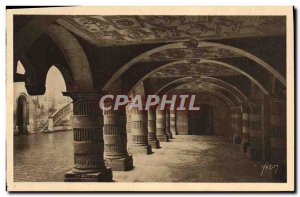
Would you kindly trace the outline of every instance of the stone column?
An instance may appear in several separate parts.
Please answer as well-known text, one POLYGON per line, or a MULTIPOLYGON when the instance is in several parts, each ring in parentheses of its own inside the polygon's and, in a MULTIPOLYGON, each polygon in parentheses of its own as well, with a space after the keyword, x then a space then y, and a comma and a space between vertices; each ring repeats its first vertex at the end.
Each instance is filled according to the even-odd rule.
POLYGON ((261 111, 262 109, 261 100, 257 99, 259 100, 252 100, 251 104, 250 105, 250 115, 249 119, 250 121, 250 125, 249 130, 250 128, 249 134, 250 138, 250 145, 248 149, 247 150, 247 154, 249 158, 256 160, 260 160, 262 157, 262 144, 261 140, 262 136, 262 130, 261 132, 262 126, 262 122, 261 111))
POLYGON ((248 146, 250 145, 249 134, 249 111, 248 107, 246 107, 243 109, 242 118, 242 143, 241 147, 243 152, 246 153, 247 151, 248 146))
POLYGON ((276 173, 272 171, 272 174, 273 178, 279 180, 286 181, 286 177, 287 171, 286 173, 287 157, 287 152, 286 145, 287 147, 286 141, 287 143, 286 134, 287 127, 286 124, 286 101, 284 97, 282 96, 271 97, 271 121, 270 144, 270 162, 275 165, 279 165, 279 169, 276 173))
POLYGON ((235 111, 234 107, 231 107, 231 117, 230 115, 231 119, 230 118, 231 122, 231 125, 230 123, 231 128, 230 137, 229 135, 230 142, 233 142, 233 137, 236 129, 235 120, 235 111))
POLYGON ((127 103, 126 110, 126 125, 127 141, 127 149, 129 149, 132 143, 131 127, 131 110, 129 110, 128 106, 130 105, 128 104, 127 103))
POLYGON ((189 125, 188 124, 189 121, 188 110, 179 110, 177 111, 176 112, 176 130, 178 135, 186 135, 190 134, 188 132, 189 125))
POLYGON ((242 114, 241 107, 236 107, 234 111, 234 116, 235 128, 233 138, 233 142, 236 144, 240 144, 241 142, 242 126, 242 114))
POLYGON ((127 134, 131 133, 131 112, 128 108, 128 104, 126 107, 126 132, 127 134))
POLYGON ((112 173, 111 169, 106 167, 104 161, 103 153, 104 149, 103 136, 103 120, 102 111, 99 106, 99 96, 95 94, 79 94, 65 93, 64 96, 70 96, 73 100, 73 115, 74 149, 74 168, 70 171, 65 174, 65 182, 107 182, 112 181, 112 173))
POLYGON ((176 135, 177 135, 176 126, 176 110, 170 110, 170 130, 173 136, 176 135))
POLYGON ((148 141, 152 148, 156 149, 160 147, 160 145, 156 135, 156 110, 154 109, 149 109, 148 112, 148 141))
POLYGON ((133 108, 131 111, 131 127, 132 139, 132 143, 130 147, 130 152, 133 154, 151 154, 152 152, 151 147, 148 142, 148 133, 147 124, 148 126, 147 117, 147 111, 143 110, 139 110, 138 108, 133 108))
MULTIPOLYGON (((128 155, 127 148, 126 122, 125 108, 120 107, 117 111, 112 108, 108 110, 103 111, 104 119, 104 125, 103 129, 104 135, 104 150, 105 162, 106 166, 110 167, 114 171, 125 171, 133 169, 133 160, 131 155, 128 155)), ((105 105, 108 106, 112 106, 110 102, 106 102, 105 105)))
POLYGON ((166 114, 166 133, 168 137, 168 139, 172 139, 172 134, 170 128, 170 110, 168 109, 165 110, 166 114))
POLYGON ((168 137, 166 133, 166 115, 165 110, 161 110, 160 111, 159 106, 158 106, 156 110, 156 123, 157 139, 161 142, 168 142, 168 137))

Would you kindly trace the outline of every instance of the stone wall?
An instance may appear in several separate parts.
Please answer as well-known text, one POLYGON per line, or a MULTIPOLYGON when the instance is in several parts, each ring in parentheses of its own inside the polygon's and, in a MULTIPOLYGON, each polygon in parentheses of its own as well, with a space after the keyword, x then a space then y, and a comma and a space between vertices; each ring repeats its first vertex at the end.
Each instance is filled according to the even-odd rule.
POLYGON ((203 104, 211 106, 213 111, 213 135, 229 136, 231 131, 230 122, 230 113, 230 109, 228 105, 223 101, 220 99, 216 97, 211 95, 211 94, 204 93, 195 97, 197 98, 196 102, 200 104, 203 104))

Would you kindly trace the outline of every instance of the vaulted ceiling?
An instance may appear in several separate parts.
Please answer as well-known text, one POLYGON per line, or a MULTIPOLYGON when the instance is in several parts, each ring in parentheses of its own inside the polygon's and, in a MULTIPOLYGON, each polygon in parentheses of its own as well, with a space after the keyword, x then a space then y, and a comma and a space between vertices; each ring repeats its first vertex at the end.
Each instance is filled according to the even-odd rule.
MULTIPOLYGON (((191 91, 195 92, 205 90, 217 91, 227 95, 227 92, 210 82, 204 83, 200 78, 209 77, 221 80, 236 87, 248 97, 251 93, 251 83, 255 81, 268 91, 272 91, 274 74, 242 52, 248 53, 263 60, 283 76, 285 75, 285 18, 280 16, 149 16, 124 16, 63 15, 59 16, 44 16, 24 18, 19 17, 15 25, 16 39, 14 43, 18 43, 15 48, 24 51, 27 56, 38 60, 36 64, 41 65, 46 61, 53 59, 57 60, 64 59, 64 54, 55 55, 58 49, 45 33, 50 25, 58 25, 75 36, 87 57, 91 71, 95 90, 104 91, 120 87, 126 94, 134 87, 142 82, 148 92, 156 91, 172 81, 189 77, 199 79, 193 83, 179 87, 187 81, 174 82, 173 86, 179 91, 191 91), (44 26, 41 31, 30 31, 38 25, 44 26), (44 57, 35 55, 40 53, 44 55, 45 51, 51 54, 44 57), (17 47, 23 43, 31 47, 17 47), (31 20, 28 24, 27 29, 22 27, 31 20), (41 45, 45 46, 41 51, 41 45), (37 32, 35 37, 32 33, 37 32)), ((67 65, 65 61, 61 65, 67 65)))
POLYGON ((79 15, 75 16, 62 16, 57 22, 64 26, 74 33, 98 46, 104 46, 125 45, 145 43, 172 42, 185 41, 185 40, 194 39, 202 40, 206 39, 216 39, 257 36, 280 35, 285 34, 285 28, 281 28, 285 25, 285 20, 283 17, 257 16, 91 16, 86 15, 84 16, 79 15))

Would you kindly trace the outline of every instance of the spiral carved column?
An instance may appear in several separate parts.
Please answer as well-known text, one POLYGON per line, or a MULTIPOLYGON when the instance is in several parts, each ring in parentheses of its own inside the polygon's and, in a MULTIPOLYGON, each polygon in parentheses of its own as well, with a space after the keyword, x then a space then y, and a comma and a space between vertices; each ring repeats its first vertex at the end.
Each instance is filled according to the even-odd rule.
POLYGON ((148 141, 152 148, 156 149, 160 147, 160 145, 156 135, 156 110, 154 109, 149 109, 148 112, 148 141))
POLYGON ((148 127, 147 115, 147 111, 143 110, 139 110, 138 108, 133 108, 131 111, 131 127, 132 139, 132 143, 129 149, 132 154, 151 154, 152 152, 151 147, 148 142, 148 132, 147 125, 148 127))
POLYGON ((168 137, 168 139, 172 139, 173 138, 170 128, 170 110, 168 109, 164 110, 166 111, 166 133, 168 137))
POLYGON ((156 123, 157 139, 161 142, 168 142, 168 137, 166 133, 166 115, 165 110, 160 110, 159 107, 157 107, 156 112, 156 123))
MULTIPOLYGON (((105 162, 106 166, 110 167, 114 171, 125 171, 133 169, 133 160, 131 155, 128 155, 127 148, 126 122, 125 108, 120 108, 117 110, 113 110, 113 107, 111 110, 107 110, 103 111, 104 117, 104 125, 103 129, 104 135, 104 148, 105 162)), ((111 103, 105 103, 105 105, 111 106, 111 103)))
POLYGON ((103 154, 104 149, 103 136, 103 119, 102 112, 98 104, 99 95, 90 94, 72 94, 66 93, 63 95, 70 96, 73 100, 73 121, 74 143, 74 168, 69 172, 65 173, 65 182, 107 182, 112 181, 112 174, 111 169, 106 167, 105 164, 103 154))

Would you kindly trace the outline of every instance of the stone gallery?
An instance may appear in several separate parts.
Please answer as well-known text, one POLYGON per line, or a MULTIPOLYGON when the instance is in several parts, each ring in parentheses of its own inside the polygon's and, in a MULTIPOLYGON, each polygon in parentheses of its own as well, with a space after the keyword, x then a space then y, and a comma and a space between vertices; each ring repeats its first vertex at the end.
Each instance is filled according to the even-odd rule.
POLYGON ((287 173, 286 74, 287 70, 286 35, 286 16, 231 16, 143 15, 13 15, 13 85, 23 84, 22 92, 14 92, 14 180, 23 182, 195 182, 287 182, 287 173), (37 100, 47 92, 47 88, 57 83, 56 77, 62 77, 63 83, 55 89, 61 98, 68 98, 44 116, 42 130, 35 125, 40 116, 36 109, 43 110, 37 100), (154 94, 159 98, 168 95, 168 100, 156 99, 131 106, 130 98, 134 99, 138 95, 138 100, 154 94), (176 103, 180 106, 182 95, 187 95, 187 108, 179 109, 170 107, 171 103, 176 103), (111 103, 103 102, 117 97, 124 107, 115 108, 111 103), (55 67, 59 72, 46 84, 49 74, 49 69, 55 67), (99 105, 100 99, 108 110, 102 110, 99 105), (104 94, 113 96, 104 99, 104 94), (23 66, 24 72, 17 71, 23 66), (119 97, 111 95, 124 95, 119 97))

